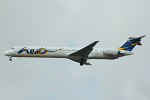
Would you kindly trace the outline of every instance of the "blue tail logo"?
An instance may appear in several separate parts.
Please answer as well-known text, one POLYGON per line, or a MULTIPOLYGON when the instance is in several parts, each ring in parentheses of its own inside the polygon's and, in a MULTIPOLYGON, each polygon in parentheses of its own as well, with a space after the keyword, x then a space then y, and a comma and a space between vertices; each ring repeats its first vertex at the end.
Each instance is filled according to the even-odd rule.
POLYGON ((117 48, 117 49, 129 51, 132 51, 135 46, 138 45, 142 45, 140 42, 143 37, 144 37, 146 36, 143 36, 139 37, 135 38, 137 37, 130 37, 124 45, 123 45, 119 48, 117 48))

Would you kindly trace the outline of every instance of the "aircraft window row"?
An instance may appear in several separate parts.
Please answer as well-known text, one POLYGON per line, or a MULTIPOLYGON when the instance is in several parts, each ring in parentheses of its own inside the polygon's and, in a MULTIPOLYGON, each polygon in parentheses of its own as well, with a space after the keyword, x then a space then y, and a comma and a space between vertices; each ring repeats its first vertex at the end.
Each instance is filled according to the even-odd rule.
MULTIPOLYGON (((68 49, 64 49, 61 51, 77 51, 79 50, 68 49)), ((53 51, 58 49, 48 49, 46 50, 53 51)), ((32 50, 28 48, 27 50, 32 50)), ((39 50, 37 49, 32 49, 35 50, 39 50)), ((10 49, 14 49, 16 48, 12 48, 10 49)))
MULTIPOLYGON (((77 50, 65 49, 61 50, 64 51, 77 51, 77 50)), ((57 50, 55 49, 47 49, 50 50, 57 50)))
MULTIPOLYGON (((78 51, 78 50, 66 49, 61 50, 64 51, 78 51)), ((58 49, 46 49, 52 51, 56 50, 58 49)), ((27 50, 32 50, 28 48, 27 50)), ((14 49, 16 48, 11 48, 14 49)), ((33 49, 36 50, 38 49, 33 49)))
POLYGON ((77 50, 65 49, 65 50, 62 51, 77 51, 77 50))

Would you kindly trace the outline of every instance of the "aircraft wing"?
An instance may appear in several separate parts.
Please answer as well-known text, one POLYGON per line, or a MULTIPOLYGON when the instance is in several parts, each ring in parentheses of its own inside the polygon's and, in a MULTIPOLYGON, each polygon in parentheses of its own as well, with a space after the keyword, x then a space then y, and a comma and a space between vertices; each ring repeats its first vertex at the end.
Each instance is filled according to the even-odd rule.
POLYGON ((87 46, 71 54, 70 54, 68 59, 72 60, 76 62, 80 63, 81 67, 83 64, 88 65, 92 65, 89 63, 87 63, 87 59, 89 54, 90 54, 93 49, 93 47, 100 41, 96 41, 87 46))
POLYGON ((69 55, 70 56, 84 57, 88 57, 88 56, 91 52, 93 49, 93 47, 100 41, 96 41, 87 46, 69 55))

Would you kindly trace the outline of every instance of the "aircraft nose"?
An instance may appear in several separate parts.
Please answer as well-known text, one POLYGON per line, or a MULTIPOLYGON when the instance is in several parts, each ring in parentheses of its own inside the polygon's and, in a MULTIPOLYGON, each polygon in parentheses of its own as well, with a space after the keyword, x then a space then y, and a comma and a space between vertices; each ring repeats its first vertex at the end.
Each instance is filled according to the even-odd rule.
POLYGON ((9 51, 5 51, 4 54, 5 56, 9 56, 9 51))

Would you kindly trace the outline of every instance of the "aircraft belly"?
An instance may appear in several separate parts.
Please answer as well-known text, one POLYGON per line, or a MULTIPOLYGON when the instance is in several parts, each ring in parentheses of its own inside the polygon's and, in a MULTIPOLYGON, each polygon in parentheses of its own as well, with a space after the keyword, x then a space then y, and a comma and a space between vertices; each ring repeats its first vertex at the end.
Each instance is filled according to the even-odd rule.
POLYGON ((98 59, 99 56, 95 54, 89 54, 88 59, 98 59))

